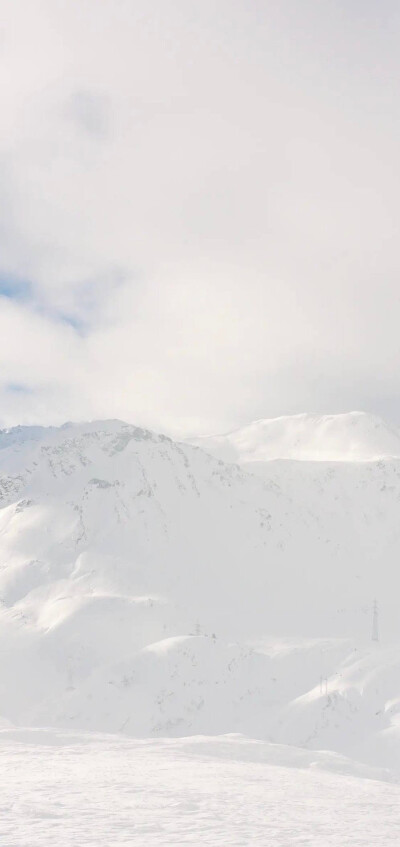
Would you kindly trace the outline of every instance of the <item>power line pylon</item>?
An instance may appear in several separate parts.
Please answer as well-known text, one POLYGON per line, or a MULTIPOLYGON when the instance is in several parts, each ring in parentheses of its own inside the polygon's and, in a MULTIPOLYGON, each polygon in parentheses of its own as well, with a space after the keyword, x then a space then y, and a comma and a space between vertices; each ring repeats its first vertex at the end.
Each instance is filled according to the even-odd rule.
POLYGON ((374 601, 373 607, 372 630, 372 641, 379 642, 379 637, 378 614, 378 604, 376 598, 374 601))

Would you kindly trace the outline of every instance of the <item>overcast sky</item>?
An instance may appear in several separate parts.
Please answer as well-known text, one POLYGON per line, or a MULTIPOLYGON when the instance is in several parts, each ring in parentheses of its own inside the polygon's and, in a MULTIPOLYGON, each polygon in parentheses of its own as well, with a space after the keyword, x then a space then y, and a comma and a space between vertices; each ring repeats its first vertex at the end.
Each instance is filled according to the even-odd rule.
POLYGON ((257 418, 302 412, 329 413, 362 408, 400 422, 400 269, 399 220, 400 188, 400 4, 395 0, 65 0, 0 0, 0 365, 0 425, 114 417, 181 435, 223 431, 257 418))

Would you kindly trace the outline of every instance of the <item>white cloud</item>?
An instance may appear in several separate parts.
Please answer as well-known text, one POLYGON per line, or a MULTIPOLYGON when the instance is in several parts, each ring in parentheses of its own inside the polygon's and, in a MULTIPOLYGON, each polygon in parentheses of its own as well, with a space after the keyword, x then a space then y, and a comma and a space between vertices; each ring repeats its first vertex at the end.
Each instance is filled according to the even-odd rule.
POLYGON ((361 406, 398 415, 399 301, 397 130, 400 109, 396 95, 398 11, 389 1, 384 14, 368 3, 362 8, 295 0, 288 4, 233 2, 144 2, 82 0, 78 5, 55 0, 0 0, 3 29, 0 47, 2 66, 0 165, 0 281, 14 276, 32 283, 29 297, 0 300, 1 422, 61 421, 67 418, 117 416, 178 432, 224 428, 251 418, 295 411, 332 411, 361 406))

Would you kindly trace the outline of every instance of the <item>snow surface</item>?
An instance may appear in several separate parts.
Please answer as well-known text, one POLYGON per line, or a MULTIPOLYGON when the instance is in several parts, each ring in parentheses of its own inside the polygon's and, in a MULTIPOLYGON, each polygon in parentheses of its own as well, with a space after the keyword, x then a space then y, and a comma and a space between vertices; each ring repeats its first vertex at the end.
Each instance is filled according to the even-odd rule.
POLYGON ((202 450, 115 420, 52 428, 20 428, 0 433, 0 713, 6 725, 65 728, 154 738, 235 733, 313 750, 329 749, 369 765, 400 773, 400 620, 398 612, 400 543, 400 460, 395 457, 371 461, 259 461, 243 466, 225 463, 202 450), (373 599, 378 598, 380 643, 371 642, 373 599))
POLYGON ((275 459, 284 459, 314 461, 368 461, 389 457, 400 457, 400 429, 387 424, 377 416, 360 412, 353 412, 345 414, 324 416, 315 416, 304 414, 259 420, 225 435, 208 436, 191 439, 191 443, 201 447, 224 461, 241 463, 265 461, 275 459))
POLYGON ((240 738, 193 738, 182 740, 136 741, 107 736, 81 735, 51 731, 3 730, 0 734, 0 766, 2 777, 0 804, 0 842, 3 847, 96 847, 175 845, 240 847, 291 847, 308 844, 314 847, 354 847, 399 845, 400 840, 400 786, 384 781, 386 775, 372 772, 354 775, 352 763, 330 754, 313 754, 240 738))

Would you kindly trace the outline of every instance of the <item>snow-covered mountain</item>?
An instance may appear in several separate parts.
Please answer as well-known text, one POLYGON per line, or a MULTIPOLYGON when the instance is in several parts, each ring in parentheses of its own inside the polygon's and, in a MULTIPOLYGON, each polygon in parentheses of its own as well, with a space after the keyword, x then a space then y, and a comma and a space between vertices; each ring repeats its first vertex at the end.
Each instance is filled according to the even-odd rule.
POLYGON ((258 462, 242 467, 224 462, 191 444, 179 444, 170 439, 118 421, 103 421, 55 428, 21 427, 0 433, 0 717, 11 722, 126 732, 132 735, 172 735, 237 732, 283 742, 353 752, 384 765, 400 736, 397 721, 400 625, 398 611, 400 460, 392 457, 376 461, 258 462), (371 642, 374 597, 378 599, 380 644, 371 642))
POLYGON ((191 439, 191 443, 196 444, 224 461, 241 463, 283 459, 314 461, 369 461, 390 457, 400 458, 400 429, 390 426, 377 416, 359 412, 345 414, 322 416, 302 414, 255 421, 249 425, 227 434, 191 439))

